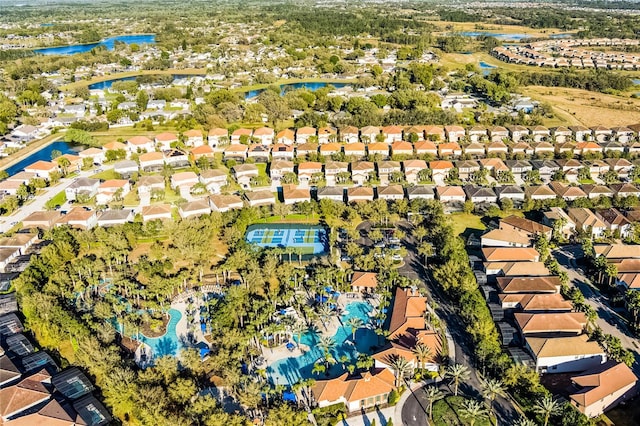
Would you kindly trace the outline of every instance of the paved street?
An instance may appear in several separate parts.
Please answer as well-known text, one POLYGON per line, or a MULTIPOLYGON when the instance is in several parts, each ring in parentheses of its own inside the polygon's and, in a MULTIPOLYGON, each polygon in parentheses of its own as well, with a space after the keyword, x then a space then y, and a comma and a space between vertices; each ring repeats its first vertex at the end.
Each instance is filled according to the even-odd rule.
MULTIPOLYGON (((89 177, 96 174, 96 170, 88 170, 81 172, 72 178, 64 178, 60 180, 58 184, 46 188, 29 203, 16 210, 13 214, 4 219, 0 225, 0 233, 6 232, 14 226, 14 224, 20 222, 31 214, 37 211, 45 210, 45 205, 49 200, 62 191, 77 178, 85 177, 89 177)), ((104 165, 101 170, 109 170, 113 168, 113 164, 109 165, 104 165)))
MULTIPOLYGON (((473 344, 468 338, 466 327, 461 321, 453 305, 441 294, 426 272, 423 265, 423 261, 417 253, 418 240, 412 236, 412 224, 406 220, 397 224, 398 228, 405 232, 406 238, 402 241, 408 252, 404 264, 399 270, 401 274, 411 279, 417 279, 426 284, 424 288, 437 305, 436 311, 439 317, 444 323, 453 340, 455 348, 455 353, 450 355, 451 361, 467 366, 471 372, 470 379, 460 385, 460 394, 481 398, 481 386, 477 372, 472 361, 472 349, 473 344)), ((422 390, 418 389, 408 398, 402 409, 402 420, 404 425, 426 425, 426 411, 427 403, 422 390)), ((516 410, 510 402, 503 398, 498 398, 494 404, 499 425, 512 425, 518 417, 516 410)), ((448 391, 447 383, 441 383, 441 389, 448 391)))
POLYGON ((621 315, 611 308, 606 297, 602 295, 598 289, 590 282, 577 262, 577 260, 582 258, 583 254, 581 246, 577 245, 570 245, 554 251, 553 254, 556 258, 569 277, 571 286, 575 286, 583 293, 586 302, 596 310, 598 317, 597 324, 602 328, 603 332, 620 338, 622 345, 633 352, 636 360, 633 366, 634 371, 638 376, 640 373, 640 345, 637 338, 628 328, 625 320, 621 315))

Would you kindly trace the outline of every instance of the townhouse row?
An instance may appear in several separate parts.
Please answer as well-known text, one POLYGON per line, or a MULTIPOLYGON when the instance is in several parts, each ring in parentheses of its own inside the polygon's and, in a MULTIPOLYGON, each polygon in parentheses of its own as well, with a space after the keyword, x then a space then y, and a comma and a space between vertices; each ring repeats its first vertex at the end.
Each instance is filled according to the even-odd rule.
POLYGON ((538 371, 548 374, 562 373, 571 375, 571 386, 566 390, 568 399, 580 411, 590 417, 596 417, 621 402, 632 398, 636 392, 637 378, 625 364, 608 360, 605 351, 597 342, 590 340, 586 333, 587 319, 585 313, 574 311, 572 303, 564 299, 560 293, 561 283, 559 277, 552 275, 540 258, 538 251, 533 247, 535 239, 540 235, 551 238, 552 228, 540 223, 523 218, 512 216, 500 220, 498 227, 481 236, 481 250, 482 260, 473 258, 475 273, 502 339, 502 343, 516 361, 529 363, 538 371))

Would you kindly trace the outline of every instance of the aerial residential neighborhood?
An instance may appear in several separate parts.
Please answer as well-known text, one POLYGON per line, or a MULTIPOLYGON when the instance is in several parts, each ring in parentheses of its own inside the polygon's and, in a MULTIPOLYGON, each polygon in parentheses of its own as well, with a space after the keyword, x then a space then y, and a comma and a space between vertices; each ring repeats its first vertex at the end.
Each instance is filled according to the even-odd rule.
POLYGON ((628 426, 640 424, 640 340, 640 16, 635 2, 365 2, 354 4, 323 2, 92 2, 27 0, 22 3, 0 2, 0 424, 23 426, 190 425, 339 426, 628 426))

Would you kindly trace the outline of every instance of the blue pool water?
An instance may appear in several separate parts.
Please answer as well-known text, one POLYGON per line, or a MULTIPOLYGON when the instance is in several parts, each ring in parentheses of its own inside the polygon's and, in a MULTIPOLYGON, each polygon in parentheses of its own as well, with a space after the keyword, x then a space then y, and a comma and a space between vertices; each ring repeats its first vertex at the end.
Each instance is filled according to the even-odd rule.
POLYGON ((113 50, 115 42, 116 41, 122 42, 128 44, 155 44, 155 34, 139 34, 137 35, 126 35, 107 38, 97 43, 81 44, 38 49, 34 49, 34 52, 43 55, 70 55, 87 52, 101 45, 106 47, 109 50, 113 50))
MULTIPOLYGON (((315 91, 326 86, 330 85, 336 88, 342 88, 350 85, 347 83, 336 83, 314 82, 300 82, 298 83, 284 84, 280 86, 281 91, 281 95, 284 95, 287 91, 296 89, 305 88, 311 91, 315 91)), ((257 90, 253 90, 245 92, 245 99, 251 99, 259 95, 259 94, 266 89, 261 89, 257 90)))
POLYGON ((177 355, 180 349, 184 347, 181 342, 179 337, 176 331, 176 327, 182 316, 179 310, 171 309, 168 312, 170 316, 170 319, 167 325, 166 333, 162 336, 155 338, 149 338, 141 334, 140 336, 140 340, 151 347, 153 356, 154 358, 166 355, 177 355))
POLYGON ((21 171, 26 167, 33 163, 40 160, 45 161, 52 161, 51 154, 54 150, 58 150, 63 154, 75 154, 85 148, 84 146, 61 141, 57 141, 31 154, 22 160, 5 169, 10 177, 21 171))
POLYGON ((260 247, 297 247, 303 249, 305 254, 309 254, 309 250, 315 255, 325 253, 328 249, 328 239, 326 229, 320 226, 306 225, 274 224, 262 224, 249 226, 245 239, 248 243, 254 244, 260 247))
MULTIPOLYGON (((349 360, 345 365, 354 364, 359 353, 371 354, 378 343, 378 338, 370 321, 369 314, 373 309, 371 305, 365 302, 352 302, 345 306, 344 313, 340 318, 343 325, 352 317, 360 318, 365 325, 356 331, 355 345, 352 344, 351 328, 347 326, 341 326, 333 337, 337 346, 330 352, 338 362, 329 369, 329 377, 337 377, 346 371, 340 362, 341 356, 347 356, 349 360)), ((311 372, 314 364, 318 359, 323 357, 323 352, 317 345, 320 340, 320 336, 312 331, 302 335, 301 341, 303 345, 308 345, 310 351, 301 355, 297 347, 292 353, 298 355, 283 359, 267 367, 267 375, 273 384, 292 385, 302 378, 310 378, 314 376, 311 372)), ((315 378, 320 379, 326 378, 324 374, 315 378)))

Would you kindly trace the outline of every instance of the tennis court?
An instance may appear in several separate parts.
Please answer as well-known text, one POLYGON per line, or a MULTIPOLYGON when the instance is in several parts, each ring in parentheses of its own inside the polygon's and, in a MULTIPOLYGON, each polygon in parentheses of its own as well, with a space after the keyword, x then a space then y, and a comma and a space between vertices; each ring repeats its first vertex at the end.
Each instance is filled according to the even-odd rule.
POLYGON ((251 243, 261 247, 281 247, 279 248, 293 247, 299 249, 301 254, 305 255, 325 253, 328 249, 327 231, 322 226, 306 225, 278 224, 261 224, 249 226, 246 236, 246 240, 251 243))

